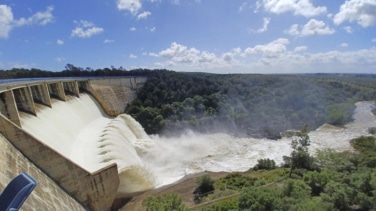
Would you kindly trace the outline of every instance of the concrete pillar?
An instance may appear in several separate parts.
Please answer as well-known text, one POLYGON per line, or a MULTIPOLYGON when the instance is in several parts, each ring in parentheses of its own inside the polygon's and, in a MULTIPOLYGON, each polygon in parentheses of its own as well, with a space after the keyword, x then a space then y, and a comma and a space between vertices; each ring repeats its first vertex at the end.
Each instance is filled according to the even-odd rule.
POLYGON ((87 81, 78 81, 79 90, 83 90, 87 92, 91 92, 88 90, 90 89, 89 86, 90 88, 89 82, 90 84, 89 80, 85 80, 87 81))
POLYGON ((64 88, 65 93, 68 93, 76 96, 79 97, 79 92, 78 85, 76 81, 71 81, 67 82, 63 82, 64 88))
POLYGON ((18 110, 19 110, 33 114, 36 116, 37 115, 36 112, 35 105, 32 97, 30 88, 28 87, 21 87, 23 88, 14 89, 13 92, 16 103, 18 110))
POLYGON ((18 126, 21 127, 21 123, 16 103, 13 92, 14 91, 10 90, 0 94, 1 103, 2 105, 1 110, 1 114, 2 114, 6 117, 12 122, 18 126))
POLYGON ((41 103, 47 106, 52 107, 51 99, 48 91, 47 84, 45 83, 38 85, 29 87, 31 88, 32 95, 35 102, 41 103))
POLYGON ((63 83, 61 82, 56 82, 58 83, 54 83, 48 84, 48 88, 50 95, 55 97, 63 101, 66 101, 65 92, 64 93, 63 83))

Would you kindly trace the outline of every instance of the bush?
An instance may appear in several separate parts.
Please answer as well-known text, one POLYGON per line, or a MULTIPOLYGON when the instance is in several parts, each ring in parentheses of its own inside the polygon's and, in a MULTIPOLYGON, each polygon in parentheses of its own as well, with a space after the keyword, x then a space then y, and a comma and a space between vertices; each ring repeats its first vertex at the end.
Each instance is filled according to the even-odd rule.
POLYGON ((276 168, 276 164, 274 160, 272 159, 259 159, 258 162, 259 163, 255 165, 253 169, 255 170, 259 170, 263 169, 268 170, 274 169, 276 168))
POLYGON ((252 187, 248 187, 250 188, 245 188, 241 193, 239 199, 239 210, 257 210, 261 211, 278 210, 281 206, 281 202, 277 192, 275 190, 267 189, 263 189, 252 187))
POLYGON ((167 194, 159 196, 146 198, 143 202, 143 206, 146 207, 146 211, 151 211, 168 210, 183 211, 187 211, 189 210, 186 206, 182 204, 180 196, 174 193, 170 194, 167 194))
POLYGON ((196 182, 199 186, 197 187, 193 193, 194 195, 194 199, 195 203, 200 203, 201 201, 202 196, 206 196, 207 195, 211 192, 214 191, 214 180, 210 177, 211 176, 207 174, 200 177, 196 180, 196 182))
POLYGON ((242 175, 238 173, 232 173, 221 179, 220 178, 221 184, 222 182, 226 189, 237 190, 239 190, 245 187, 254 185, 256 179, 246 176, 242 175))

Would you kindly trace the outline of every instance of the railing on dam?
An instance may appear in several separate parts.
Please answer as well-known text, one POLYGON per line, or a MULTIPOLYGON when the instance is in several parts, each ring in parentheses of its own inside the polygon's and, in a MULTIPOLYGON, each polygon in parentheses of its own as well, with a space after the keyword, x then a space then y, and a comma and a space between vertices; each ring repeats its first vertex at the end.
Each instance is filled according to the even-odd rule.
POLYGON ((125 107, 139 87, 146 81, 146 77, 126 77, 124 78, 98 78, 82 79, 78 78, 45 80, 19 81, 12 83, 0 84, 0 131, 14 146, 72 196, 77 200, 93 210, 110 210, 115 197, 119 183, 118 173, 116 164, 110 165, 96 172, 88 172, 47 145, 22 129, 20 117, 20 112, 25 112, 33 115, 38 116, 37 104, 49 107, 53 107, 53 100, 65 101, 72 97, 80 97, 80 93, 85 92, 91 94, 98 101, 105 113, 110 116, 116 116, 124 111, 125 107))

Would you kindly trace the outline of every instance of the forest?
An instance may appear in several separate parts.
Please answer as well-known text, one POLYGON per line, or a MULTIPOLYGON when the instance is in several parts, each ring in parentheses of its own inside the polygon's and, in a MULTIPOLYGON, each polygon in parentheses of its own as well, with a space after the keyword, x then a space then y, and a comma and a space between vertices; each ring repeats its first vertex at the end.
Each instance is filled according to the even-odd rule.
POLYGON ((181 133, 188 129, 202 133, 222 131, 238 136, 245 136, 275 138, 280 138, 280 132, 287 130, 298 130, 307 124, 309 130, 313 130, 325 123, 342 126, 351 120, 355 102, 376 99, 375 77, 365 75, 309 75, 305 74, 299 75, 270 75, 248 74, 224 74, 186 73, 162 70, 155 72, 148 80, 138 94, 138 98, 126 108, 126 113, 130 114, 140 122, 149 134, 157 133, 167 135, 181 133))

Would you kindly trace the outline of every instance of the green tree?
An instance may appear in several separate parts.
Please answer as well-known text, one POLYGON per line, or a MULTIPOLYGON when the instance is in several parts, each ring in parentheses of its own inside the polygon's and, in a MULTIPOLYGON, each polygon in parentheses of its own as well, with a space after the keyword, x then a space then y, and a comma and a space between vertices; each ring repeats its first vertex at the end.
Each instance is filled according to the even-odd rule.
POLYGON ((348 186, 345 184, 340 183, 332 181, 331 180, 326 186, 323 194, 321 194, 323 201, 325 201, 333 204, 335 208, 339 209, 340 210, 350 210, 350 207, 349 207, 352 203, 352 189, 348 186))
POLYGON ((326 172, 322 172, 312 171, 311 172, 307 172, 304 176, 304 182, 308 185, 309 185, 312 191, 312 195, 315 196, 319 196, 321 192, 323 192, 324 189, 326 185, 330 180, 329 176, 326 172))
POLYGON ((290 171, 289 176, 291 178, 292 173, 294 169, 299 168, 310 170, 314 170, 318 166, 315 166, 315 161, 314 157, 310 155, 308 151, 308 147, 310 144, 310 139, 308 135, 308 130, 306 125, 301 131, 297 133, 297 134, 292 140, 291 145, 293 149, 291 153, 290 157, 284 156, 285 166, 289 166, 290 167, 290 171))
POLYGON ((245 210, 264 211, 277 210, 281 208, 281 202, 277 191, 270 189, 264 189, 252 187, 247 187, 241 191, 241 193, 239 197, 239 210, 245 210))
POLYGON ((257 164, 255 165, 253 169, 256 170, 266 169, 267 170, 275 169, 276 165, 275 161, 272 159, 266 158, 268 159, 259 159, 257 164))

